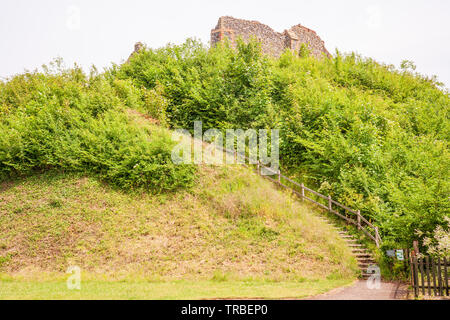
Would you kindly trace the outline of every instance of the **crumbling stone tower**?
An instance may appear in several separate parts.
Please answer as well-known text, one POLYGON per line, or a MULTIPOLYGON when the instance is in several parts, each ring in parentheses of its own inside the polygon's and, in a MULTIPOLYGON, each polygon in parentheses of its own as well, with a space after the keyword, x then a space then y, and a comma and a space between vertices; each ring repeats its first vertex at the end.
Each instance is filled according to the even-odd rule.
POLYGON ((287 48, 297 52, 303 44, 307 45, 312 55, 319 58, 324 55, 331 56, 325 47, 324 42, 314 31, 299 24, 281 33, 276 32, 268 26, 255 21, 251 21, 233 18, 228 16, 219 17, 218 25, 211 32, 211 45, 214 45, 227 37, 234 46, 236 41, 240 36, 244 41, 248 41, 255 36, 257 40, 261 42, 262 51, 267 54, 278 57, 287 48))

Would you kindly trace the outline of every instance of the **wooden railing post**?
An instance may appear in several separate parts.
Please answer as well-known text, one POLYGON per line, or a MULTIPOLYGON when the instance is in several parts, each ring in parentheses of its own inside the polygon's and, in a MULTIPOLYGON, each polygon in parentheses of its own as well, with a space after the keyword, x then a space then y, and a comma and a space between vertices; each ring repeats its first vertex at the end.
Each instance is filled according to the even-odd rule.
POLYGON ((278 183, 281 184, 281 170, 278 170, 278 183))
POLYGON ((358 230, 361 230, 361 215, 360 210, 357 210, 357 224, 358 230))
POLYGON ((414 292, 415 297, 418 297, 419 293, 419 289, 418 264, 417 257, 414 257, 412 261, 413 263, 413 270, 414 270, 413 274, 414 292))
POLYGON ((436 276, 435 257, 431 257, 431 266, 432 270, 433 284, 433 293, 436 297, 437 294, 437 291, 436 276))
POLYGON ((302 201, 306 200, 305 199, 305 192, 304 185, 302 182, 301 187, 301 191, 302 201))
POLYGON ((414 273, 413 266, 413 258, 412 253, 411 253, 408 259, 409 261, 410 273, 409 271, 410 275, 409 273, 410 279, 410 283, 412 287, 414 284, 414 275, 413 271, 414 273))
POLYGON ((444 280, 446 285, 445 286, 446 294, 448 297, 449 293, 448 276, 447 266, 447 262, 448 264, 446 257, 443 258, 444 268, 444 280))
POLYGON ((257 174, 260 175, 260 163, 258 160, 257 165, 257 174))
POLYGON ((428 295, 431 296, 431 284, 430 271, 430 267, 429 258, 430 257, 426 256, 426 265, 427 281, 428 285, 427 286, 428 291, 428 295))
POLYGON ((441 258, 439 257, 437 257, 437 264, 438 282, 438 288, 439 296, 443 296, 443 286, 442 275, 441 262, 441 258))
POLYGON ((375 231, 375 238, 376 246, 379 248, 380 247, 380 243, 379 238, 380 240, 378 228, 377 226, 374 227, 375 231))
POLYGON ((423 296, 425 296, 425 276, 424 267, 423 258, 419 258, 419 274, 422 276, 420 276, 422 291, 423 296))
POLYGON ((332 211, 332 200, 331 195, 328 195, 328 209, 331 214, 332 211))
POLYGON ((415 254, 418 255, 420 253, 419 250, 419 245, 418 240, 414 240, 413 242, 413 246, 415 254))

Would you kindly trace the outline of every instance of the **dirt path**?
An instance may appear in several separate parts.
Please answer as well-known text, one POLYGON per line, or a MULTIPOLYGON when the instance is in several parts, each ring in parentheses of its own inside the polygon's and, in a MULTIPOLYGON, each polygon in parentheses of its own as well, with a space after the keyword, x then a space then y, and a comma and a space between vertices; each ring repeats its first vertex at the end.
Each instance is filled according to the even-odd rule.
POLYGON ((380 288, 369 289, 365 280, 359 280, 352 285, 347 287, 335 289, 327 293, 307 298, 307 300, 386 300, 407 299, 407 287, 403 284, 388 282, 380 282, 380 288))

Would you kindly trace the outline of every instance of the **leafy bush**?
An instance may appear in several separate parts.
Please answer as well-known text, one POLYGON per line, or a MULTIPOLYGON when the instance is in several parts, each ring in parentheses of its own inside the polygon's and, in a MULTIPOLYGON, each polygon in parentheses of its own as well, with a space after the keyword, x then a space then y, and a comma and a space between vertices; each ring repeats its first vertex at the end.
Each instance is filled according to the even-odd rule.
POLYGON ((281 128, 280 154, 283 167, 293 177, 330 194, 341 202, 361 210, 362 214, 379 225, 383 238, 404 245, 410 245, 415 236, 415 229, 429 235, 449 214, 449 165, 448 141, 450 136, 449 113, 449 95, 434 78, 429 79, 413 72, 412 64, 404 62, 400 70, 354 54, 344 55, 338 52, 333 58, 316 59, 308 55, 305 47, 300 56, 287 51, 280 58, 274 59, 263 56, 258 44, 238 42, 236 51, 227 44, 208 49, 199 42, 190 40, 180 46, 169 46, 156 50, 147 49, 136 55, 128 63, 110 70, 112 76, 121 80, 131 80, 136 87, 151 90, 159 84, 164 87, 162 93, 169 102, 165 111, 170 126, 191 129, 193 120, 202 120, 205 128, 281 128))
POLYGON ((141 101, 141 92, 133 86, 115 81, 112 85, 104 76, 95 74, 88 77, 78 68, 66 70, 57 65, 55 70, 47 70, 43 73, 36 72, 18 76, 1 85, 0 102, 2 113, 0 124, 0 177, 4 179, 12 176, 28 174, 35 170, 49 169, 54 168, 95 174, 102 179, 127 190, 142 187, 156 192, 190 186, 193 182, 195 167, 186 165, 173 165, 171 158, 171 151, 174 145, 169 134, 161 130, 155 130, 150 133, 132 122, 126 112, 126 107, 139 107, 145 103, 141 101))
POLYGON ((450 217, 445 217, 446 224, 444 227, 440 225, 436 227, 432 238, 425 237, 424 241, 424 245, 428 248, 428 253, 443 258, 450 259, 450 229, 449 231, 450 223, 450 217))
POLYGON ((262 128, 271 126, 272 121, 268 121, 267 114, 273 114, 270 95, 269 66, 269 60, 263 56, 258 43, 252 42, 248 45, 242 42, 238 43, 237 53, 227 44, 209 50, 197 41, 189 40, 184 44, 180 46, 169 46, 156 50, 147 49, 132 57, 131 62, 110 70, 111 74, 121 80, 131 79, 136 86, 151 90, 163 86, 163 96, 168 99, 166 111, 168 121, 173 127, 192 128, 195 120, 201 119, 205 129, 214 128, 241 128, 245 127, 262 128))

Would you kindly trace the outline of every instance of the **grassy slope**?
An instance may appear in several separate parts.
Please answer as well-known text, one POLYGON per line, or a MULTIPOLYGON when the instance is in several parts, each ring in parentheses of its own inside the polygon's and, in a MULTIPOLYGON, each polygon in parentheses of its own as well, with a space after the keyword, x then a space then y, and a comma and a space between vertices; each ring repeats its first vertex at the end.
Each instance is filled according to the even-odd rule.
POLYGON ((287 194, 280 192, 269 182, 241 167, 233 166, 211 167, 200 167, 197 183, 191 190, 168 194, 152 195, 147 193, 131 194, 114 189, 92 178, 74 174, 50 172, 0 184, 0 272, 4 272, 0 285, 0 298, 143 298, 260 297, 300 297, 317 293, 351 282, 355 277, 356 264, 344 242, 309 208, 295 201, 287 194), (64 288, 65 271, 71 264, 82 268, 84 289, 77 294, 64 288))

